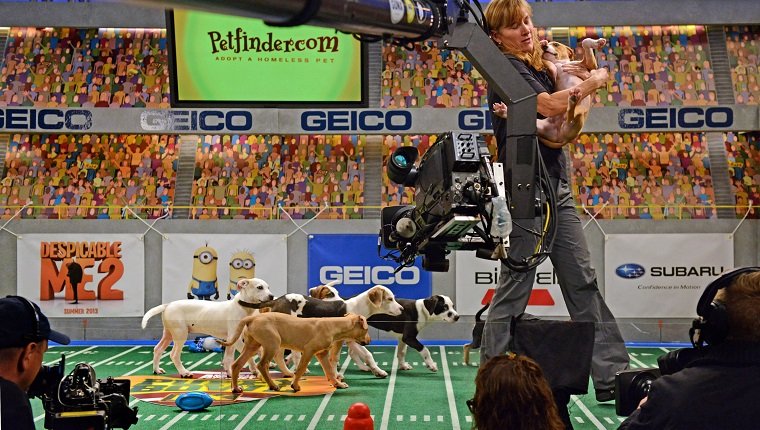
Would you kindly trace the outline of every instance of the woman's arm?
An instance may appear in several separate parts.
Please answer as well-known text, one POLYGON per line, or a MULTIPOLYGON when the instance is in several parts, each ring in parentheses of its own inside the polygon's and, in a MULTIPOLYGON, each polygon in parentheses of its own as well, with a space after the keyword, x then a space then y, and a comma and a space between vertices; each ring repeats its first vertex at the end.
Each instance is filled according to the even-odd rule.
POLYGON ((605 85, 608 78, 609 74, 606 68, 601 68, 592 71, 589 78, 572 88, 560 91, 550 94, 547 92, 539 93, 537 99, 537 109, 540 114, 546 117, 558 115, 566 112, 568 104, 568 99, 571 89, 576 88, 580 89, 581 93, 580 99, 589 96, 597 89, 605 85))

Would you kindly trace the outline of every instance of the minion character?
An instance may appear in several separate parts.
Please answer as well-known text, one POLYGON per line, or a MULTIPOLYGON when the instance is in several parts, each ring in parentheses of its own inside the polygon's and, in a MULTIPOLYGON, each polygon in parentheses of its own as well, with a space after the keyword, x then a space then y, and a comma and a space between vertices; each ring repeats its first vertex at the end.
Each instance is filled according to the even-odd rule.
POLYGON ((251 252, 244 250, 236 251, 232 256, 229 264, 230 269, 227 298, 229 300, 237 294, 237 282, 242 279, 246 279, 255 277, 255 259, 251 252))
POLYGON ((194 299, 193 295, 203 300, 209 300, 213 294, 216 301, 219 297, 217 274, 217 269, 218 255, 216 250, 207 244, 195 250, 193 257, 192 279, 189 285, 187 295, 188 299, 194 299))

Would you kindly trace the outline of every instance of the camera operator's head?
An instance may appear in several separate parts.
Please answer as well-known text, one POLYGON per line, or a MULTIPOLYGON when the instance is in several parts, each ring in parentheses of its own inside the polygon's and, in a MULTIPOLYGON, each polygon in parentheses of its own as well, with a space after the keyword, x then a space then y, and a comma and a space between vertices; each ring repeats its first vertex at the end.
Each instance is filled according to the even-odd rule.
POLYGON ((706 344, 713 345, 727 340, 749 342, 760 342, 760 267, 743 267, 725 273, 708 285, 699 300, 697 307, 698 318, 694 320, 690 333, 692 341, 695 347, 700 348, 706 344))
POLYGON ((27 299, 19 296, 8 296, 0 300, 0 314, 2 318, 0 325, 0 377, 15 383, 23 390, 27 390, 41 368, 44 353, 47 349, 49 340, 62 344, 67 344, 71 341, 68 336, 52 330, 48 319, 40 310, 38 306, 27 299))
POLYGON ((728 318, 728 328, 726 336, 726 340, 750 342, 760 342, 760 268, 754 266, 753 270, 743 273, 736 278, 729 287, 720 289, 716 295, 715 301, 721 303, 725 307, 728 318))

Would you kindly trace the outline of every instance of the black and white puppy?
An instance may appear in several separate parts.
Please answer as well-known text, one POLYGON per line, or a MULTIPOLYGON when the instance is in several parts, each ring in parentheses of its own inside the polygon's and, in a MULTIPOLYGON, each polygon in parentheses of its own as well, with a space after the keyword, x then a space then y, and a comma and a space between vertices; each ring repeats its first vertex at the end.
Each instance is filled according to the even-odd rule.
MULTIPOLYGON (((415 300, 405 299, 396 299, 404 307, 401 315, 395 316, 383 314, 374 315, 368 318, 368 324, 380 330, 391 332, 399 339, 397 355, 400 370, 409 370, 413 367, 405 360, 407 344, 418 351, 422 357, 426 367, 433 372, 437 372, 437 365, 432 359, 429 351, 419 340, 417 336, 429 323, 437 321, 455 322, 459 320, 459 314, 455 309, 452 301, 447 295, 435 295, 428 298, 415 300)), ((350 356, 358 363, 366 362, 366 356, 350 356)), ((372 354, 364 348, 367 354, 372 354)))

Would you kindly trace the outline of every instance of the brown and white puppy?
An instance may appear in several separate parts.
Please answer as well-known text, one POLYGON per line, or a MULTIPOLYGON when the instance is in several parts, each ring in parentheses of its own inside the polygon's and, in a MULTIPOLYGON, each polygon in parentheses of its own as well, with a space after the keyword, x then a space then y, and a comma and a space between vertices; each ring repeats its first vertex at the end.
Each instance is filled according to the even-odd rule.
POLYGON ((337 388, 348 388, 347 383, 338 380, 332 363, 337 361, 337 355, 343 340, 350 340, 366 344, 370 342, 367 320, 363 316, 352 314, 343 317, 301 318, 282 313, 267 312, 243 318, 229 339, 220 343, 226 346, 233 345, 241 335, 243 329, 247 328, 244 342, 245 346, 240 356, 232 365, 232 393, 239 393, 243 390, 238 384, 239 371, 249 359, 261 349, 261 358, 257 366, 261 375, 267 383, 270 390, 279 391, 280 387, 272 380, 268 367, 270 361, 283 347, 303 352, 303 356, 295 372, 291 387, 295 393, 300 390, 299 382, 305 371, 312 356, 316 355, 330 383, 337 388))
MULTIPOLYGON (((375 286, 347 300, 334 300, 330 301, 317 299, 299 294, 287 294, 269 302, 262 303, 261 307, 270 307, 272 312, 279 312, 307 318, 335 317, 351 313, 357 314, 367 318, 376 314, 401 315, 403 308, 395 299, 393 292, 387 287, 380 285, 375 286)), ((388 376, 385 372, 374 364, 372 371, 378 376, 388 376)), ((281 369, 285 364, 281 354, 277 354, 274 358, 281 369)), ((349 348, 357 348, 358 344, 349 342, 349 348)), ((335 288, 328 284, 327 288, 335 288)), ((337 360, 334 364, 337 370, 337 360)))
MULTIPOLYGON (((606 39, 594 39, 586 38, 581 42, 584 53, 583 60, 574 60, 574 52, 570 47, 555 41, 550 42, 542 41, 543 59, 555 81, 555 91, 559 91, 573 88, 582 81, 582 79, 563 70, 563 66, 570 64, 583 66, 590 71, 598 67, 594 53, 594 49, 599 49, 606 44, 606 39)), ((554 148, 560 148, 565 144, 577 138, 584 124, 591 106, 591 97, 586 97, 579 100, 580 90, 576 88, 571 91, 568 101, 568 108, 565 114, 547 118, 537 122, 537 133, 543 144, 554 148)))
MULTIPOLYGON (((251 278, 238 281, 237 286, 239 292, 232 300, 221 302, 198 300, 179 300, 157 306, 147 311, 142 320, 142 329, 146 328, 149 319, 158 314, 162 314, 163 329, 163 336, 153 349, 153 373, 160 374, 166 373, 159 365, 160 358, 165 349, 174 341, 174 345, 170 357, 181 377, 188 378, 193 376, 183 365, 180 358, 184 344, 190 332, 201 333, 221 338, 226 338, 232 333, 241 319, 258 311, 260 304, 273 298, 268 283, 258 278, 251 278)), ((234 349, 242 350, 242 343, 225 350, 222 363, 225 371, 229 374, 231 365, 234 359, 234 349)), ((282 369, 285 373, 290 374, 286 369, 282 369)))

